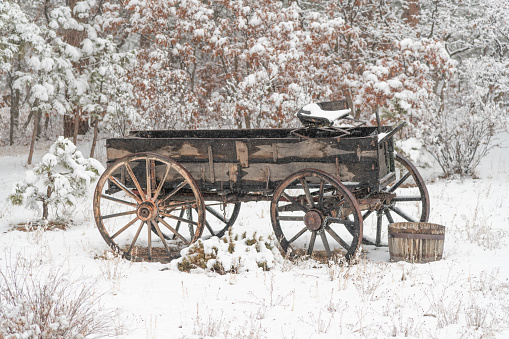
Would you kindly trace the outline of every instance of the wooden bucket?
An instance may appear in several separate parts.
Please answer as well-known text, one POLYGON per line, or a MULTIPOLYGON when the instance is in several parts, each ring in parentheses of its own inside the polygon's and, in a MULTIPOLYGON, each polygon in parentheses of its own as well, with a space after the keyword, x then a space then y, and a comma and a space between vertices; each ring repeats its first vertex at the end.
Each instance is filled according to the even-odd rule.
POLYGON ((389 224, 388 240, 390 256, 391 261, 405 261, 409 262, 422 263, 440 260, 442 258, 445 235, 445 227, 437 224, 418 222, 402 222, 389 224))

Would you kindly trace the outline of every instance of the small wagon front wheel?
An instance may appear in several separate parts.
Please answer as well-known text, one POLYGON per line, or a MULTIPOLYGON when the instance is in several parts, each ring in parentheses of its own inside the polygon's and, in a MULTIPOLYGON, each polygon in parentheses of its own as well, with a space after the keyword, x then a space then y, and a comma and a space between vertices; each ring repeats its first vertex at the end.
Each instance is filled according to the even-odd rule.
POLYGON ((99 180, 94 195, 94 215, 97 226, 103 238, 114 251, 131 260, 152 260, 167 261, 179 256, 180 249, 188 246, 199 238, 203 232, 205 217, 204 203, 196 182, 185 168, 175 161, 160 155, 148 153, 138 153, 119 159, 106 169, 99 180), (188 218, 186 212, 192 210, 196 213, 193 219, 188 218), (186 228, 177 229, 176 224, 185 224, 186 228), (164 233, 173 235, 170 240, 164 233))
POLYGON ((295 173, 286 178, 275 190, 271 204, 271 218, 274 232, 280 244, 282 252, 294 255, 306 255, 313 256, 319 259, 323 258, 332 259, 336 257, 344 257, 348 260, 354 258, 361 244, 362 236, 362 218, 356 199, 346 187, 333 177, 326 173, 318 170, 306 169, 295 173))

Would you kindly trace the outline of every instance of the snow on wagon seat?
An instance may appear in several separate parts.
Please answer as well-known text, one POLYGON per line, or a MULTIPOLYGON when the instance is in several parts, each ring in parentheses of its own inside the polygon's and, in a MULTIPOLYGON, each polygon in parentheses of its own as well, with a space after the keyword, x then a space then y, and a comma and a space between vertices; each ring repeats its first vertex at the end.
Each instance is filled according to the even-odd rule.
POLYGON ((331 126, 335 120, 341 119, 347 117, 351 111, 348 107, 346 101, 335 101, 333 102, 311 103, 301 108, 296 114, 299 119, 305 126, 312 127, 316 127, 331 126))

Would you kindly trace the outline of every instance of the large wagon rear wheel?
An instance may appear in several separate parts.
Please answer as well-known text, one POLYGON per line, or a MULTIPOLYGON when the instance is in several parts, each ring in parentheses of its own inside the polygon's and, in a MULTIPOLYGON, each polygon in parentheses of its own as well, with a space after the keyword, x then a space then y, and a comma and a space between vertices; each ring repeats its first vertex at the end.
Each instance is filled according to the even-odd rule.
POLYGON ((188 246, 201 236, 205 222, 205 212, 204 203, 196 182, 185 168, 173 160, 160 155, 147 153, 138 153, 120 159, 107 168, 99 180, 94 194, 94 215, 97 226, 104 239, 114 251, 131 260, 150 260, 167 261, 179 256, 180 249, 188 246), (186 211, 195 210, 195 217, 191 219, 187 218, 186 211), (185 224, 186 228, 177 229, 176 224, 185 224), (173 234, 171 241, 163 234, 173 234))
POLYGON ((341 257, 351 260, 360 248, 362 237, 362 218, 356 199, 347 188, 333 177, 322 171, 307 169, 295 173, 286 178, 275 190, 271 204, 271 218, 274 231, 283 253, 288 253, 292 255, 306 255, 313 256, 318 259, 334 259, 341 257))
POLYGON ((381 235, 382 231, 387 229, 388 224, 396 222, 428 222, 430 207, 429 195, 424 181, 417 169, 410 161, 400 154, 396 154, 395 160, 396 170, 396 182, 384 188, 381 193, 387 193, 388 196, 394 196, 382 201, 381 206, 377 209, 365 211, 363 215, 364 225, 365 243, 379 246, 381 243, 381 235))

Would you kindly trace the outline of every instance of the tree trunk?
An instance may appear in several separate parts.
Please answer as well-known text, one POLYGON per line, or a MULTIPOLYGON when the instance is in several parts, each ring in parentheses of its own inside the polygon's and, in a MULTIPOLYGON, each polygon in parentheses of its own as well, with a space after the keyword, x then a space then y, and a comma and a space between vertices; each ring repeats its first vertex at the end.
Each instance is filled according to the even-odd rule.
POLYGON ((41 124, 42 118, 42 110, 40 109, 39 108, 36 114, 38 115, 37 120, 37 138, 39 138, 41 134, 42 128, 41 124))
POLYGON ((74 145, 77 145, 77 140, 79 128, 80 120, 80 110, 78 107, 76 110, 75 108, 74 124, 73 141, 74 145))
POLYGON ((10 118, 10 123, 9 140, 9 144, 12 146, 14 143, 15 133, 18 128, 19 123, 20 107, 20 90, 12 88, 12 82, 10 83, 11 91, 11 95, 10 118))
POLYGON ((45 220, 49 219, 48 218, 48 202, 45 200, 42 201, 43 209, 43 214, 42 218, 45 220))
POLYGON ((94 135, 93 139, 90 153, 90 157, 93 158, 94 156, 96 145, 98 133, 98 120, 96 117, 94 120, 93 126, 94 124, 94 135))
MULTIPOLYGON (((43 208, 43 219, 46 220, 48 219, 49 213, 48 204, 49 206, 49 200, 51 196, 52 192, 52 191, 51 187, 48 187, 47 190, 47 196, 46 198, 42 200, 43 208)), ((48 176, 49 178, 49 175, 48 176)))
POLYGON ((39 122, 40 112, 36 113, 38 114, 35 114, 33 131, 32 136, 27 164, 31 165, 35 145, 35 141, 37 137, 38 128, 39 122))

